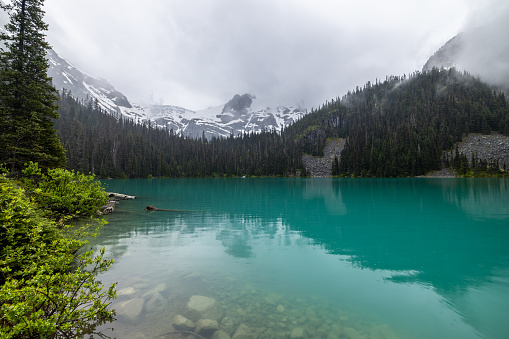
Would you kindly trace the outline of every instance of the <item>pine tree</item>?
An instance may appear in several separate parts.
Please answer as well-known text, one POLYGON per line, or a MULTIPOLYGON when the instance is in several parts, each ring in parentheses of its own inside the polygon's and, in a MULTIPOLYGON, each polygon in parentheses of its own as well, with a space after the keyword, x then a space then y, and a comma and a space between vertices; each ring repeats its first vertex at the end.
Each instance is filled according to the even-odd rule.
POLYGON ((340 175, 340 169, 339 160, 338 160, 337 156, 334 157, 334 161, 333 163, 331 175, 334 176, 340 175))
POLYGON ((0 38, 5 45, 0 51, 0 162, 8 165, 12 172, 18 172, 26 162, 31 161, 38 162, 42 168, 63 166, 65 162, 65 155, 64 150, 53 128, 53 119, 58 118, 58 109, 57 104, 58 94, 47 75, 48 63, 45 52, 50 48, 45 39, 45 32, 49 27, 43 20, 43 0, 13 0, 10 5, 0 5, 10 16, 10 21, 5 27, 6 33, 1 33, 0 38))

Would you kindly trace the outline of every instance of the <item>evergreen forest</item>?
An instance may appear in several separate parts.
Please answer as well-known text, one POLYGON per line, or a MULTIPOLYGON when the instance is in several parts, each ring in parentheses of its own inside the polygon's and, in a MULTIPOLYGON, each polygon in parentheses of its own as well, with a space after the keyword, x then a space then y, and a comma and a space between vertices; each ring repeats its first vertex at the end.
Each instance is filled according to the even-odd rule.
MULTIPOLYGON (((435 68, 431 71, 423 73, 417 72, 407 77, 390 76, 384 82, 368 83, 362 88, 358 87, 341 98, 328 102, 302 119, 292 126, 296 135, 309 134, 311 130, 323 130, 326 138, 345 138, 346 142, 335 174, 344 176, 401 177, 422 175, 450 164, 444 157, 444 151, 452 151, 455 142, 460 142, 463 136, 469 133, 477 133, 490 134, 493 130, 509 136, 509 106, 504 93, 494 91, 487 85, 466 72, 461 73, 454 69, 440 70, 435 68)), ((312 144, 304 143, 309 152, 319 156, 325 143, 323 138, 312 144)))
POLYGON ((75 100, 70 92, 62 91, 59 111, 60 117, 54 125, 67 152, 68 168, 85 173, 93 173, 103 178, 171 177, 260 176, 283 176, 306 175, 301 159, 303 154, 322 155, 326 142, 332 138, 346 138, 346 144, 332 174, 342 176, 401 177, 421 175, 449 164, 452 159, 444 158, 444 151, 451 151, 455 143, 468 133, 490 133, 494 130, 509 136, 509 105, 503 92, 497 92, 470 74, 453 69, 445 70, 434 69, 426 73, 416 72, 408 76, 391 76, 374 84, 370 83, 326 103, 283 131, 266 131, 259 134, 233 135, 228 138, 195 139, 176 134, 171 130, 158 129, 148 123, 137 124, 130 120, 104 112, 93 101, 85 102, 75 100))
POLYGON ((148 123, 139 124, 119 116, 107 114, 97 104, 90 101, 86 103, 75 100, 70 93, 62 91, 59 113, 60 117, 56 122, 55 127, 67 152, 68 168, 85 173, 93 173, 102 178, 177 177, 257 176, 279 176, 294 175, 301 166, 301 150, 295 137, 290 130, 283 133, 275 131, 266 131, 262 133, 209 139, 204 138, 196 139, 178 135, 169 130, 156 128, 148 123))

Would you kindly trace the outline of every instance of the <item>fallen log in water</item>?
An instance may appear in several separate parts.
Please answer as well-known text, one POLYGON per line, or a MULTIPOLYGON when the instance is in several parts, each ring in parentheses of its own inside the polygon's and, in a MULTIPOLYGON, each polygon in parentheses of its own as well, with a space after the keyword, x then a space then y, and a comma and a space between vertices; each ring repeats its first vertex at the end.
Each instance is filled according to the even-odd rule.
POLYGON ((135 199, 135 196, 131 196, 123 194, 111 192, 109 192, 107 193, 109 198, 112 198, 120 200, 124 200, 135 199))
POLYGON ((120 200, 124 200, 135 199, 135 196, 131 196, 123 194, 111 192, 106 193, 109 199, 106 204, 101 209, 97 211, 97 214, 100 215, 110 214, 114 212, 115 206, 119 201, 120 200))
POLYGON ((146 206, 145 210, 150 211, 162 211, 179 212, 193 212, 188 210, 170 209, 160 209, 150 205, 151 206, 146 206))

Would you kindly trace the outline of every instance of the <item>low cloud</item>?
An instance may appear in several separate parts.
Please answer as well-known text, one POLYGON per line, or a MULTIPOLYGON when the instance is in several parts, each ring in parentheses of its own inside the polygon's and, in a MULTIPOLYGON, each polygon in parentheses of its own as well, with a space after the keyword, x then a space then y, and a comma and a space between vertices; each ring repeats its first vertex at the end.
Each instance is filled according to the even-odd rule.
POLYGON ((456 67, 462 70, 466 70, 472 74, 480 76, 483 80, 493 84, 507 86, 509 83, 509 40, 506 33, 509 32, 509 3, 506 1, 492 1, 489 6, 480 6, 476 12, 471 16, 462 38, 462 48, 458 56, 456 67))
POLYGON ((408 1, 404 0, 379 1, 375 0, 347 1, 325 0, 308 1, 302 0, 218 0, 168 1, 146 0, 142 2, 131 0, 46 0, 47 20, 51 26, 47 38, 61 56, 93 76, 103 77, 134 101, 147 101, 177 105, 192 109, 199 109, 223 104, 237 93, 250 93, 269 105, 302 104, 309 108, 346 93, 347 91, 377 78, 384 79, 386 75, 400 75, 420 69, 430 55, 448 40, 466 27, 473 0, 452 0, 447 2, 435 0, 408 1))

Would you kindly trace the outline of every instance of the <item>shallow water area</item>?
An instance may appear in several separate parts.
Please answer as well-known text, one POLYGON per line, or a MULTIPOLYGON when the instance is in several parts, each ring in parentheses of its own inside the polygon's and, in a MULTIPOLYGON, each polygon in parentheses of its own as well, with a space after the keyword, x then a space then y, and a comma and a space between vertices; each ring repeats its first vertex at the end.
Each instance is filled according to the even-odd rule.
POLYGON ((117 311, 117 321, 102 327, 115 329, 104 334, 119 338, 180 338, 173 325, 175 315, 186 315, 186 306, 192 296, 204 296, 215 299, 221 306, 223 313, 218 321, 232 338, 245 324, 254 338, 502 338, 509 333, 507 318, 509 307, 509 181, 504 179, 259 179, 233 179, 174 179, 106 180, 107 190, 136 196, 136 200, 122 201, 91 245, 96 251, 104 246, 108 257, 115 257, 115 264, 99 278, 106 284, 117 282, 118 299, 112 304, 117 311), (148 205, 172 211, 144 211, 148 205))

